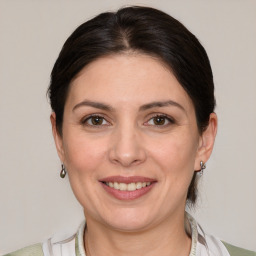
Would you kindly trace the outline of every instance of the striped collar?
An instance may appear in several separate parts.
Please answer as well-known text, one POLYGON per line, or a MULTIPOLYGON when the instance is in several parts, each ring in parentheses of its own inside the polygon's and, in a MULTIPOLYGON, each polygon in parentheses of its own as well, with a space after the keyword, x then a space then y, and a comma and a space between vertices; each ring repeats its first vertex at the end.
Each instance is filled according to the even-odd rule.
MULTIPOLYGON (((186 213, 185 224, 185 228, 187 233, 191 238, 191 248, 189 256, 230 256, 229 252, 223 243, 217 238, 211 235, 206 235, 201 227, 190 214, 186 213)), ((67 238, 66 236, 61 238, 57 236, 55 236, 48 240, 43 243, 42 248, 45 256, 86 256, 84 245, 84 234, 86 226, 85 220, 80 226, 77 233, 72 236, 67 238)))
MULTIPOLYGON (((196 256, 197 246, 198 240, 198 236, 197 223, 193 217, 188 213, 186 212, 186 231, 190 236, 192 240, 191 244, 191 248, 189 256, 196 256)), ((75 248, 76 252, 76 256, 86 256, 84 245, 84 234, 86 226, 86 221, 84 221, 80 226, 78 231, 76 235, 75 248)))

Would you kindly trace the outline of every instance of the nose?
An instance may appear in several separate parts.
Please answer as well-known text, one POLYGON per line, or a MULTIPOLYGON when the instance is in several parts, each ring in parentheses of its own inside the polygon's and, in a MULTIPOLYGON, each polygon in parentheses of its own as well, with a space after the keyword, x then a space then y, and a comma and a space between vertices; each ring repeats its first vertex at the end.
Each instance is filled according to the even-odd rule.
POLYGON ((124 167, 128 167, 132 166, 137 165, 144 162, 146 158, 146 154, 145 150, 143 146, 143 141, 142 137, 136 129, 136 128, 131 125, 127 125, 122 128, 117 129, 112 135, 110 146, 109 154, 109 158, 112 163, 119 164, 123 166, 124 167))

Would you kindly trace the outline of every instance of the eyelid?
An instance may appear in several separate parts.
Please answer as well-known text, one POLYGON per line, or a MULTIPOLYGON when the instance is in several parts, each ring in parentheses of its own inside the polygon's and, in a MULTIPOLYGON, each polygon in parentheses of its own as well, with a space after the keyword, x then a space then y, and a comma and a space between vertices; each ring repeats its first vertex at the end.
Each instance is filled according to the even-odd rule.
POLYGON ((146 122, 144 124, 148 123, 151 119, 158 117, 166 118, 169 122, 168 124, 162 125, 147 125, 149 126, 164 127, 169 126, 167 125, 176 123, 174 118, 166 114, 160 113, 153 113, 155 114, 151 114, 150 117, 148 117, 146 122))
MULTIPOLYGON (((168 125, 176 123, 175 119, 172 117, 166 114, 160 113, 152 113, 147 117, 147 121, 142 124, 149 126, 154 126, 162 128, 161 127, 161 126, 164 127, 168 126, 168 125), (152 119, 157 117, 161 117, 164 118, 168 120, 168 124, 162 125, 154 125, 146 124, 152 119)), ((111 123, 107 117, 103 114, 98 113, 94 113, 86 116, 81 119, 80 122, 83 125, 85 125, 93 127, 99 128, 103 126, 107 126, 111 125, 111 123), (107 122, 107 124, 97 125, 92 125, 87 123, 88 120, 93 117, 99 117, 103 119, 107 122)))
POLYGON ((90 114, 82 118, 80 122, 83 125, 92 126, 98 128, 100 128, 102 126, 107 126, 111 124, 105 116, 106 115, 95 113, 94 114, 90 114), (87 121, 91 118, 93 117, 99 117, 105 120, 108 124, 98 125, 93 125, 87 124, 87 121))

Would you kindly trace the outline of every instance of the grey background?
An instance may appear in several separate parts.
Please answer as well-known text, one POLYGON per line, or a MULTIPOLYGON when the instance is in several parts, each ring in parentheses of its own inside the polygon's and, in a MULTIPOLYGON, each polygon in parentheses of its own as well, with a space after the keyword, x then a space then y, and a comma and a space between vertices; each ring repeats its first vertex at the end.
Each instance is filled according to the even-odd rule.
POLYGON ((256 204, 255 200, 256 190, 256 169, 255 165, 256 151, 256 21, 256 0, 216 0, 142 1, 123 1, 119 0, 99 1, 72 1, 0 0, 0 171, 0 254, 46 239, 54 233, 75 230, 83 218, 83 212, 73 195, 67 179, 63 180, 59 178, 60 165, 52 138, 49 118, 50 108, 45 95, 49 80, 50 71, 65 40, 78 25, 102 11, 113 10, 127 4, 147 5, 161 9, 183 22, 200 40, 205 47, 211 60, 216 88, 217 107, 216 111, 219 118, 219 128, 214 151, 201 182, 201 195, 197 208, 192 213, 206 230, 226 241, 256 251, 256 204))

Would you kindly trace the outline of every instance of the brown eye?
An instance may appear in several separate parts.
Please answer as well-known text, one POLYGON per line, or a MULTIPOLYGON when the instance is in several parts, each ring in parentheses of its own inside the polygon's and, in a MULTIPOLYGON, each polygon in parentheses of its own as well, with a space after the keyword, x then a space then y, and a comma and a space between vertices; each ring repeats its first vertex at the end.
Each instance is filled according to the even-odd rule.
POLYGON ((166 121, 166 117, 158 116, 153 118, 153 123, 156 125, 164 125, 166 121))
POLYGON ((107 125, 107 122, 103 117, 99 116, 91 116, 87 118, 83 123, 88 125, 91 126, 96 126, 107 125))
POLYGON ((173 124, 174 122, 175 121, 171 118, 167 116, 163 115, 159 115, 152 117, 147 123, 147 125, 154 126, 166 126, 170 124, 173 124))
POLYGON ((98 116, 94 116, 96 117, 92 117, 91 120, 92 124, 95 125, 102 125, 103 122, 103 118, 98 116))

